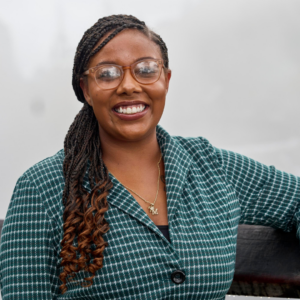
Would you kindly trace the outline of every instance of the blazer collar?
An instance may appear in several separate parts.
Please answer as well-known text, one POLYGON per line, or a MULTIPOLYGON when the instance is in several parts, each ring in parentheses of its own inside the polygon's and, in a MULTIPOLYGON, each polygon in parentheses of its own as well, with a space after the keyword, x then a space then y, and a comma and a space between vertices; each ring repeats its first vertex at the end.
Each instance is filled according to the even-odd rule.
MULTIPOLYGON (((173 218, 180 201, 183 188, 186 182, 187 175, 192 159, 188 153, 178 141, 177 139, 172 137, 161 127, 157 125, 157 139, 164 159, 165 175, 167 195, 168 219, 170 227, 171 226, 173 218)), ((113 187, 110 191, 107 199, 110 204, 117 207, 126 213, 137 219, 142 223, 164 238, 164 237, 157 227, 144 211, 138 203, 122 185, 121 183, 110 174, 111 179, 113 183, 113 187)))

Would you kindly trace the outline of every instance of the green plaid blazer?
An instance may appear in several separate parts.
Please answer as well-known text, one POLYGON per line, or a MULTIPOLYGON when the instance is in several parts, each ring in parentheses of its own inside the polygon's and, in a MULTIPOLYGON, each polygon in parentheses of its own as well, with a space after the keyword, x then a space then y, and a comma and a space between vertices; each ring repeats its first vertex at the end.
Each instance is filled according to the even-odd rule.
MULTIPOLYGON (((296 225, 298 238, 300 234, 299 227, 300 214, 299 210, 300 194, 299 178, 266 166, 244 156, 232 152, 213 148, 206 139, 198 138, 172 137, 158 125, 157 138, 164 158, 170 238, 170 243, 164 236, 126 189, 112 176, 113 186, 108 197, 110 208, 106 215, 111 228, 105 237, 109 244, 104 253, 104 266, 97 274, 91 287, 85 288, 78 285, 88 275, 83 271, 78 273, 75 282, 68 283, 68 291, 63 295, 59 293, 60 256, 60 244, 63 234, 63 216, 62 194, 64 183, 62 168, 65 153, 61 150, 55 155, 40 162, 29 169, 19 178, 14 191, 3 227, 1 245, 0 269, 2 293, 3 300, 16 299, 28 300, 73 299, 205 299, 224 299, 234 275, 237 229, 239 223, 267 225, 289 231, 296 225), (180 284, 175 284, 170 277, 175 270, 180 270, 185 273, 186 279, 180 284)), ((84 185, 89 188, 86 179, 84 185)))

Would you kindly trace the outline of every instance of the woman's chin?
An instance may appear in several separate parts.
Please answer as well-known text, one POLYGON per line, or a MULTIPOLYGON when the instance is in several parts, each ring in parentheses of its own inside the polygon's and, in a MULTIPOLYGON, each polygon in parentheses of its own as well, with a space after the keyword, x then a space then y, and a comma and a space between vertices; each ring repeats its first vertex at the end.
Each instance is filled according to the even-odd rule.
POLYGON ((139 123, 116 124, 111 128, 104 128, 100 129, 100 136, 105 137, 111 139, 119 140, 121 142, 137 142, 148 138, 153 135, 151 134, 156 134, 156 124, 150 124, 147 122, 137 122, 139 123))
POLYGON ((125 125, 121 127, 119 131, 120 135, 121 138, 122 136, 122 140, 127 141, 133 142, 136 141, 140 141, 147 138, 152 134, 154 133, 155 135, 156 126, 142 126, 142 124, 138 124, 140 125, 125 125))

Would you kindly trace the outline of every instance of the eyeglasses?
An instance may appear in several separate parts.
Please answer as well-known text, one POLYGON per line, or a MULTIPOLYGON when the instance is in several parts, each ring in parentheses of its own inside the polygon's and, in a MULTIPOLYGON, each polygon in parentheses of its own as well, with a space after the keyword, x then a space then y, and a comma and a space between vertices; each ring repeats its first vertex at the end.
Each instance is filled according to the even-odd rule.
POLYGON ((128 66, 121 66, 113 64, 106 64, 98 65, 89 69, 83 73, 83 75, 94 74, 95 80, 97 85, 103 90, 107 90, 114 89, 118 87, 122 81, 124 77, 124 70, 130 69, 132 75, 135 80, 143 85, 147 85, 155 83, 160 77, 162 69, 164 66, 162 60, 152 59, 146 59, 134 63, 128 66))

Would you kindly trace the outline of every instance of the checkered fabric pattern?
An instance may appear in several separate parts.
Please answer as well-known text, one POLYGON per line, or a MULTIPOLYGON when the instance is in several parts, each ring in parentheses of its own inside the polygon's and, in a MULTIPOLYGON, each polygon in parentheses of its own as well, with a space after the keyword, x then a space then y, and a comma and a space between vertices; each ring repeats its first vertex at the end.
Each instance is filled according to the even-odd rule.
MULTIPOLYGON (((92 286, 85 289, 79 285, 88 274, 83 271, 78 273, 76 281, 68 284, 68 291, 63 295, 59 293, 60 256, 63 221, 62 193, 64 185, 62 167, 64 156, 63 151, 38 163, 23 174, 18 181, 13 194, 4 224, 2 234, 0 259, 2 296, 3 300, 16 299, 28 300, 35 299, 138 299, 224 299, 229 288, 234 274, 237 227, 239 223, 267 225, 289 231, 295 225, 298 229, 297 234, 299 239, 299 209, 300 193, 299 178, 266 166, 244 156, 212 147, 206 139, 198 138, 172 137, 158 125, 157 137, 164 158, 169 226, 171 243, 167 240, 127 190, 112 176, 113 186, 108 197, 110 208, 106 216, 111 228, 105 237, 109 244, 104 253, 104 267, 98 271, 92 286), (176 270, 185 272, 186 278, 182 284, 175 284, 170 278, 171 273, 176 270)), ((88 181, 84 184, 88 189, 88 181)))

